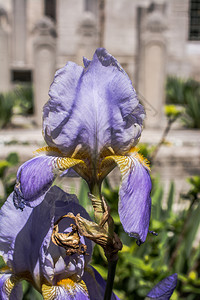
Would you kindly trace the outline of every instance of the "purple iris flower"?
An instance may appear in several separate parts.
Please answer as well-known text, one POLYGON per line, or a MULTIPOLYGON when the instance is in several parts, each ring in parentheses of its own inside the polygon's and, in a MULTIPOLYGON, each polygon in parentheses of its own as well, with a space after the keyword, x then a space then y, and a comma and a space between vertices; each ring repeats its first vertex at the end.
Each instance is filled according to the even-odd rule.
POLYGON ((56 176, 62 173, 66 174, 67 170, 71 168, 86 180, 92 193, 95 187, 100 188, 102 182, 106 175, 118 164, 122 175, 122 181, 119 193, 120 198, 119 205, 119 215, 125 231, 131 236, 137 238, 139 244, 145 241, 148 231, 151 209, 151 200, 150 196, 151 184, 148 165, 143 157, 139 155, 135 147, 139 140, 145 115, 144 108, 139 102, 135 91, 128 76, 114 57, 109 54, 104 48, 98 48, 91 61, 84 58, 84 68, 72 62, 68 62, 64 67, 56 72, 54 80, 49 91, 50 98, 44 107, 43 114, 43 130, 44 138, 48 146, 42 148, 37 151, 38 156, 24 163, 19 169, 17 175, 17 182, 15 187, 13 200, 16 207, 22 209, 26 205, 33 207, 39 204, 42 200, 44 195, 52 184, 56 176))
MULTIPOLYGON (((27 280, 42 294, 44 299, 70 300, 75 299, 81 300, 88 299, 103 299, 105 287, 105 282, 94 268, 88 265, 92 252, 92 245, 90 240, 80 236, 80 242, 87 246, 86 254, 76 253, 69 255, 66 254, 66 249, 53 243, 52 238, 54 223, 61 216, 70 212, 76 214, 78 213, 85 218, 90 218, 84 208, 79 205, 76 196, 67 194, 55 185, 46 193, 41 204, 34 208, 27 207, 22 211, 16 209, 12 203, 13 194, 11 194, 3 206, 0 211, 0 255, 2 255, 7 265, 3 274, 0 278, 0 299, 5 300, 9 299, 14 300, 22 299, 22 295, 21 280, 27 280)), ((66 233, 70 232, 72 220, 68 218, 63 218, 59 224, 59 231, 66 233)), ((113 293, 112 300, 120 299, 113 293)))
POLYGON ((177 284, 177 275, 175 272, 174 274, 169 276, 165 278, 156 285, 147 295, 146 300, 151 299, 162 300, 166 300, 170 299, 171 295, 172 295, 177 284))

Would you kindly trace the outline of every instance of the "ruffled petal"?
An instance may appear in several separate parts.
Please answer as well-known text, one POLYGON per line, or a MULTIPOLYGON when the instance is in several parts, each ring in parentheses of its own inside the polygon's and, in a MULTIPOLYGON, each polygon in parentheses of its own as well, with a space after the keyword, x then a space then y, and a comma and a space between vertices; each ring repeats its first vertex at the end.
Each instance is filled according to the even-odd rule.
POLYGON ((171 295, 172 295, 175 288, 177 284, 177 275, 176 273, 172 275, 165 278, 161 281, 148 293, 146 298, 144 299, 151 299, 162 300, 166 300, 170 299, 171 295))
POLYGON ((21 300, 23 295, 23 293, 21 283, 17 282, 16 278, 11 274, 4 274, 0 276, 0 299, 3 300, 21 300))
POLYGON ((67 155, 71 155, 79 144, 90 153, 97 154, 105 147, 112 147, 116 154, 121 154, 128 150, 133 144, 137 142, 142 130, 142 125, 145 114, 143 107, 139 102, 135 91, 130 80, 125 72, 114 57, 109 54, 104 48, 98 48, 95 53, 91 62, 84 59, 85 67, 84 69, 71 62, 57 72, 49 92, 50 99, 47 103, 44 108, 43 129, 46 142, 53 147, 58 147, 61 151, 67 155))
POLYGON ((148 168, 141 156, 137 153, 132 153, 131 156, 111 156, 106 159, 112 159, 116 162, 120 169, 122 177, 122 180, 119 193, 120 200, 118 208, 120 219, 125 231, 132 237, 137 238, 137 244, 139 245, 145 241, 148 232, 151 210, 151 200, 150 196, 151 188, 151 181, 148 168))
MULTIPOLYGON (((86 284, 90 298, 92 300, 103 300, 104 298, 106 283, 99 273, 92 267, 90 266, 89 265, 84 274, 83 279, 86 284)), ((121 300, 113 293, 112 293, 111 300, 121 300)))
POLYGON ((19 169, 17 173, 17 181, 14 189, 14 193, 13 197, 14 205, 22 210, 27 205, 31 207, 34 207, 40 204, 43 199, 45 194, 51 186, 58 172, 69 168, 81 162, 82 161, 71 158, 67 158, 51 156, 42 155, 34 158, 24 163, 19 169))

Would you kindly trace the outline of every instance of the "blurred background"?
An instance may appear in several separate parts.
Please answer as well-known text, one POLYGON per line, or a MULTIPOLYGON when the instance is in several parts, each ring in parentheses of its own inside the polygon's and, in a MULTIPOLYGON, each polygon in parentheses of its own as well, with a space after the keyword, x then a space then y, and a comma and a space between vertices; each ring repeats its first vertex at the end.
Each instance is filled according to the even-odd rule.
MULTIPOLYGON (((42 108, 48 99, 48 91, 56 70, 64 66, 68 60, 81 64, 83 55, 91 60, 96 47, 105 47, 119 62, 131 78, 140 100, 145 107, 147 115, 139 149, 151 161, 153 186, 152 197, 153 205, 151 230, 155 230, 159 233, 158 237, 150 237, 145 245, 138 248, 132 240, 124 236, 117 213, 117 192, 121 176, 115 169, 104 184, 104 192, 114 214, 118 232, 125 245, 121 254, 119 272, 116 277, 116 289, 121 299, 142 299, 152 285, 169 273, 178 272, 180 280, 174 299, 200 299, 200 250, 199 246, 200 236, 199 226, 200 220, 200 206, 199 202, 200 184, 200 8, 200 0, 48 0, 0 0, 0 197, 1 205, 13 189, 17 169, 20 164, 33 156, 33 151, 44 145, 41 128, 42 120, 42 108)), ((87 187, 77 179, 63 180, 57 183, 67 191, 79 193, 82 202, 86 208, 90 208, 87 198, 87 187)), ((97 246, 94 253, 94 264, 106 278, 106 259, 103 266, 101 262, 103 254, 97 246)), ((35 292, 28 286, 24 286, 25 299, 37 299, 35 292)))

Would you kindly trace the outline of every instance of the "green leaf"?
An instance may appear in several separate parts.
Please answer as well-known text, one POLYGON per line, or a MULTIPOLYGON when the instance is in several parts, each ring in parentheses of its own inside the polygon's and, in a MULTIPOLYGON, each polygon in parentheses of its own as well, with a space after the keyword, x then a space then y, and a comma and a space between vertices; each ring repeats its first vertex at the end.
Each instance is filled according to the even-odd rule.
POLYGON ((107 270, 103 267, 100 265, 95 264, 91 264, 100 274, 106 281, 107 275, 107 270))
POLYGON ((191 215, 187 229, 187 233, 185 236, 184 242, 185 246, 185 252, 187 257, 189 258, 193 244, 194 241, 200 224, 200 201, 198 205, 195 209, 194 209, 191 215))
POLYGON ((19 162, 19 155, 15 152, 11 152, 7 157, 6 159, 10 164, 11 165, 13 166, 18 164, 19 162))
POLYGON ((7 167, 8 168, 11 164, 6 160, 0 160, 0 177, 2 178, 4 175, 4 173, 7 167))
POLYGON ((170 188, 167 201, 167 215, 170 216, 172 210, 172 206, 174 201, 174 192, 175 194, 174 183, 172 182, 171 181, 170 188))
POLYGON ((159 220, 162 212, 162 204, 163 192, 163 188, 160 186, 158 186, 155 192, 152 196, 152 218, 157 219, 155 220, 159 220))

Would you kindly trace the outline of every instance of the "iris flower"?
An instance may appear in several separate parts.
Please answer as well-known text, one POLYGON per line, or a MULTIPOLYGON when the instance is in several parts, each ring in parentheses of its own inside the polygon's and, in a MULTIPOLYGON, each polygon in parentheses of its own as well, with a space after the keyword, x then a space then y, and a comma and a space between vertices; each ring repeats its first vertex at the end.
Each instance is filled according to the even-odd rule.
POLYGON ((125 231, 131 236, 136 238, 139 244, 145 241, 148 231, 151 208, 151 201, 150 197, 151 185, 148 164, 144 158, 138 153, 135 147, 139 140, 141 134, 145 112, 137 97, 136 93, 128 76, 114 57, 109 54, 104 48, 98 48, 91 61, 84 58, 84 67, 69 61, 64 67, 57 71, 49 91, 49 100, 43 108, 43 133, 47 146, 42 148, 37 151, 38 156, 24 163, 19 169, 13 198, 15 206, 22 209, 26 205, 33 207, 39 204, 59 173, 67 174, 67 170, 72 169, 87 181, 91 193, 96 194, 100 191, 102 182, 106 175, 117 165, 121 171, 122 179, 119 194, 119 216, 125 231))
MULTIPOLYGON (((89 218, 87 212, 78 203, 76 196, 67 194, 54 185, 46 194, 42 203, 35 208, 27 207, 22 211, 16 209, 12 203, 13 194, 11 194, 3 206, 0 211, 0 255, 2 255, 7 265, 0 278, 0 299, 5 300, 9 299, 14 300, 22 299, 22 290, 20 280, 28 280, 43 296, 44 300, 48 299, 67 300, 76 299, 81 300, 88 299, 103 299, 105 287, 105 282, 94 268, 88 265, 92 251, 91 241, 80 236, 80 241, 81 245, 86 245, 87 249, 85 254, 77 253, 70 255, 66 255, 66 249, 55 245, 52 240, 52 236, 54 225, 61 215, 71 212, 76 214, 78 213, 85 218, 89 218)), ((68 218, 63 218, 59 223, 59 231, 66 234, 72 231, 70 225, 72 220, 68 218)), ((112 300, 120 299, 113 293, 112 300)))

